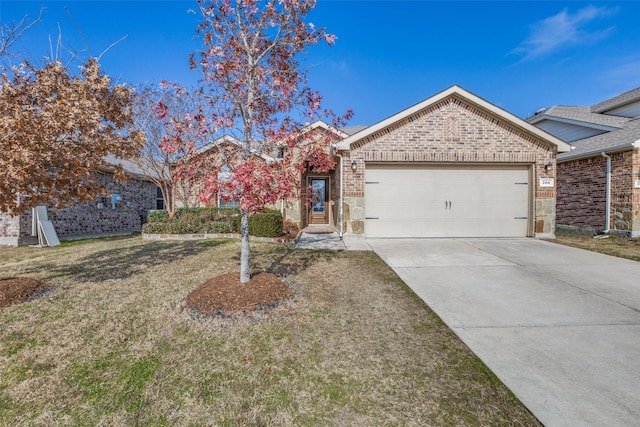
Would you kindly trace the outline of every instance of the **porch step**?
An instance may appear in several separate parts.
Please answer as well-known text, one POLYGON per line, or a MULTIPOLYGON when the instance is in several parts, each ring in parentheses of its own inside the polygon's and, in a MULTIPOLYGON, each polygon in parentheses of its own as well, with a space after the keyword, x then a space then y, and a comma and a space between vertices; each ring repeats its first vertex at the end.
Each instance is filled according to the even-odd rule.
POLYGON ((303 233, 316 234, 332 233, 337 232, 336 228, 334 226, 330 225, 309 225, 302 230, 303 233))

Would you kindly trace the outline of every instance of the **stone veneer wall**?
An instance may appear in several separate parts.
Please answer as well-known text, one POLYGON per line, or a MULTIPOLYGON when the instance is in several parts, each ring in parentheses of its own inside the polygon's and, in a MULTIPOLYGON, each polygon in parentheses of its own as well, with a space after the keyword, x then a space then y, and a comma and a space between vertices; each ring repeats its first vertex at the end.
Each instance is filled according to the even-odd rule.
POLYGON ((20 234, 20 217, 10 215, 6 213, 0 213, 0 245, 8 245, 15 246, 19 244, 20 234))
MULTIPOLYGON (((598 155, 593 157, 564 162, 558 165, 557 224, 588 230, 604 230, 606 223, 606 159, 598 155)), ((631 150, 611 154, 611 198, 610 229, 636 236, 640 235, 640 188, 634 188, 635 180, 640 179, 640 153, 631 150)))
MULTIPOLYGON (((115 183, 111 174, 104 174, 103 178, 107 189, 110 193, 119 193, 122 197, 121 202, 117 204, 116 209, 112 209, 110 196, 99 198, 94 202, 87 202, 67 208, 56 209, 50 206, 47 210, 48 216, 60 238, 82 236, 87 236, 126 233, 140 231, 142 223, 141 217, 146 218, 149 210, 156 209, 157 203, 157 186, 149 181, 131 179, 124 184, 115 183), (103 203, 103 209, 96 208, 99 202, 103 203)), ((12 217, 6 214, 0 214, 0 244, 15 245, 37 242, 31 235, 31 210, 17 217, 12 217)))
POLYGON ((640 237, 640 188, 636 188, 635 184, 637 180, 640 180, 640 150, 634 150, 631 164, 632 162, 632 194, 631 198, 632 202, 631 225, 631 232, 633 237, 640 237))
POLYGON ((347 234, 364 234, 364 175, 367 162, 394 163, 417 163, 458 164, 462 163, 483 164, 519 164, 534 165, 533 180, 535 186, 533 233, 539 237, 552 237, 555 233, 555 188, 540 188, 539 178, 556 178, 555 158, 557 150, 543 141, 523 132, 506 121, 496 117, 456 97, 449 97, 357 142, 344 157, 344 213, 344 229, 347 234), (358 166, 355 173, 349 169, 352 160, 356 161, 358 166), (547 172, 543 166, 551 161, 555 167, 547 172))

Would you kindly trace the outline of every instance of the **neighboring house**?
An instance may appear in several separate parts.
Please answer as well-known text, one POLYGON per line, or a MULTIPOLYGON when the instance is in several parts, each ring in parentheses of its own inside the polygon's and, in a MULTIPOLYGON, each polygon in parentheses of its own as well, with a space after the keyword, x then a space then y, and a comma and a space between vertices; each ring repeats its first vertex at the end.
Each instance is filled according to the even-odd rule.
MULTIPOLYGON (((158 187, 150 181, 142 170, 132 161, 107 157, 108 161, 113 165, 120 164, 131 178, 123 185, 114 181, 112 172, 108 170, 95 172, 101 176, 101 180, 110 194, 105 197, 97 197, 95 201, 76 204, 72 207, 57 209, 48 206, 48 215, 58 236, 62 239, 81 237, 123 234, 140 231, 142 223, 150 210, 163 208, 163 201, 158 187)), ((18 216, 14 216, 4 213, 0 213, 0 244, 13 246, 38 243, 38 238, 32 235, 32 219, 31 210, 18 216)))
POLYGON ((540 111, 526 121, 571 144, 571 151, 558 156, 557 163, 558 190, 557 203, 557 223, 560 228, 579 229, 594 233, 611 233, 636 237, 640 235, 640 87, 592 106, 555 106, 540 111))

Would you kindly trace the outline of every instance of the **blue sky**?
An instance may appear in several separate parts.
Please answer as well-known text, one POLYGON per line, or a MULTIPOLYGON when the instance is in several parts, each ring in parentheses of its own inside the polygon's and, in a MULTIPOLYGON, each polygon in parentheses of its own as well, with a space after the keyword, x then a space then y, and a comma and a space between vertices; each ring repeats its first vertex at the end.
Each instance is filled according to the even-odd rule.
MULTIPOLYGON (((527 117, 540 108, 555 105, 589 105, 640 86, 640 1, 581 2, 525 1, 342 1, 320 0, 308 20, 319 26, 325 26, 339 38, 334 47, 314 46, 304 61, 311 67, 309 84, 323 94, 325 105, 338 113, 350 108, 355 112, 351 125, 371 125, 455 84, 460 86, 520 117, 527 117)), ((166 79, 188 85, 196 84, 199 74, 188 69, 188 55, 200 46, 193 33, 199 19, 197 14, 187 13, 196 3, 189 1, 96 1, 0 0, 0 20, 4 25, 25 15, 37 16, 40 4, 46 7, 42 22, 32 29, 16 47, 14 51, 28 51, 35 59, 50 54, 49 36, 55 41, 61 28, 63 44, 88 56, 80 29, 94 57, 99 54, 126 35, 125 40, 110 48, 101 59, 104 69, 117 81, 134 83, 166 79)), ((69 59, 69 53, 63 53, 63 59, 69 59)))

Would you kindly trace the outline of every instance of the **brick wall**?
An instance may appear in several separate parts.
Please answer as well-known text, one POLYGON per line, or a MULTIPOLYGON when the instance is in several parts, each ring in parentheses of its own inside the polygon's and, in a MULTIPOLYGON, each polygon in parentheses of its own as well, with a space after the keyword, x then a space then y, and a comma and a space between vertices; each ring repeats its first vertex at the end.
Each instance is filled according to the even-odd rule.
POLYGON ((110 196, 96 199, 96 202, 88 202, 68 208, 56 209, 48 208, 48 215, 60 237, 92 235, 141 231, 141 214, 145 219, 149 210, 157 208, 157 188, 155 184, 146 181, 131 179, 124 184, 119 184, 112 180, 110 176, 106 176, 107 182, 106 187, 110 193, 120 194, 122 199, 113 210, 110 196), (102 209, 97 208, 98 201, 104 205, 102 209))
MULTIPOLYGON (((120 194, 122 199, 113 210, 110 196, 97 198, 95 202, 87 202, 67 208, 55 209, 52 205, 47 208, 48 217, 52 222, 58 236, 62 238, 67 237, 112 234, 141 231, 141 215, 146 217, 150 209, 156 209, 157 199, 157 187, 151 182, 135 179, 131 179, 124 184, 115 183, 111 174, 105 174, 101 177, 109 192, 120 194), (98 202, 103 204, 102 210, 97 208, 98 202)), ((0 244, 15 245, 31 242, 31 210, 17 217, 11 217, 6 214, 0 214, 0 244)))
MULTIPOLYGON (((557 224, 581 228, 601 230, 605 228, 606 222, 606 159, 599 155, 593 157, 564 162, 558 165, 557 224)), ((634 188, 635 179, 640 179, 640 162, 638 153, 633 151, 611 153, 611 197, 610 228, 614 230, 636 234, 640 233, 640 189, 634 188)))
POLYGON ((605 189, 606 179, 606 159, 601 156, 577 160, 558 164, 557 195, 557 224, 568 225, 578 227, 603 229, 605 225, 606 199, 605 189))
MULTIPOLYGON (((351 151, 345 155, 344 184, 345 198, 350 198, 356 207, 359 199, 364 197, 364 178, 366 162, 401 162, 440 163, 525 164, 534 166, 535 202, 546 200, 546 203, 534 203, 536 233, 553 234, 555 229, 555 213, 549 211, 556 196, 555 188, 539 188, 539 178, 555 178, 556 168, 546 171, 544 165, 555 161, 556 149, 543 141, 523 132, 505 120, 496 117, 456 97, 449 97, 414 114, 353 144, 351 151), (354 174, 350 169, 351 160, 356 160, 358 167, 354 174)), ((346 230, 360 230, 362 218, 353 218, 358 224, 345 224, 346 230)))

